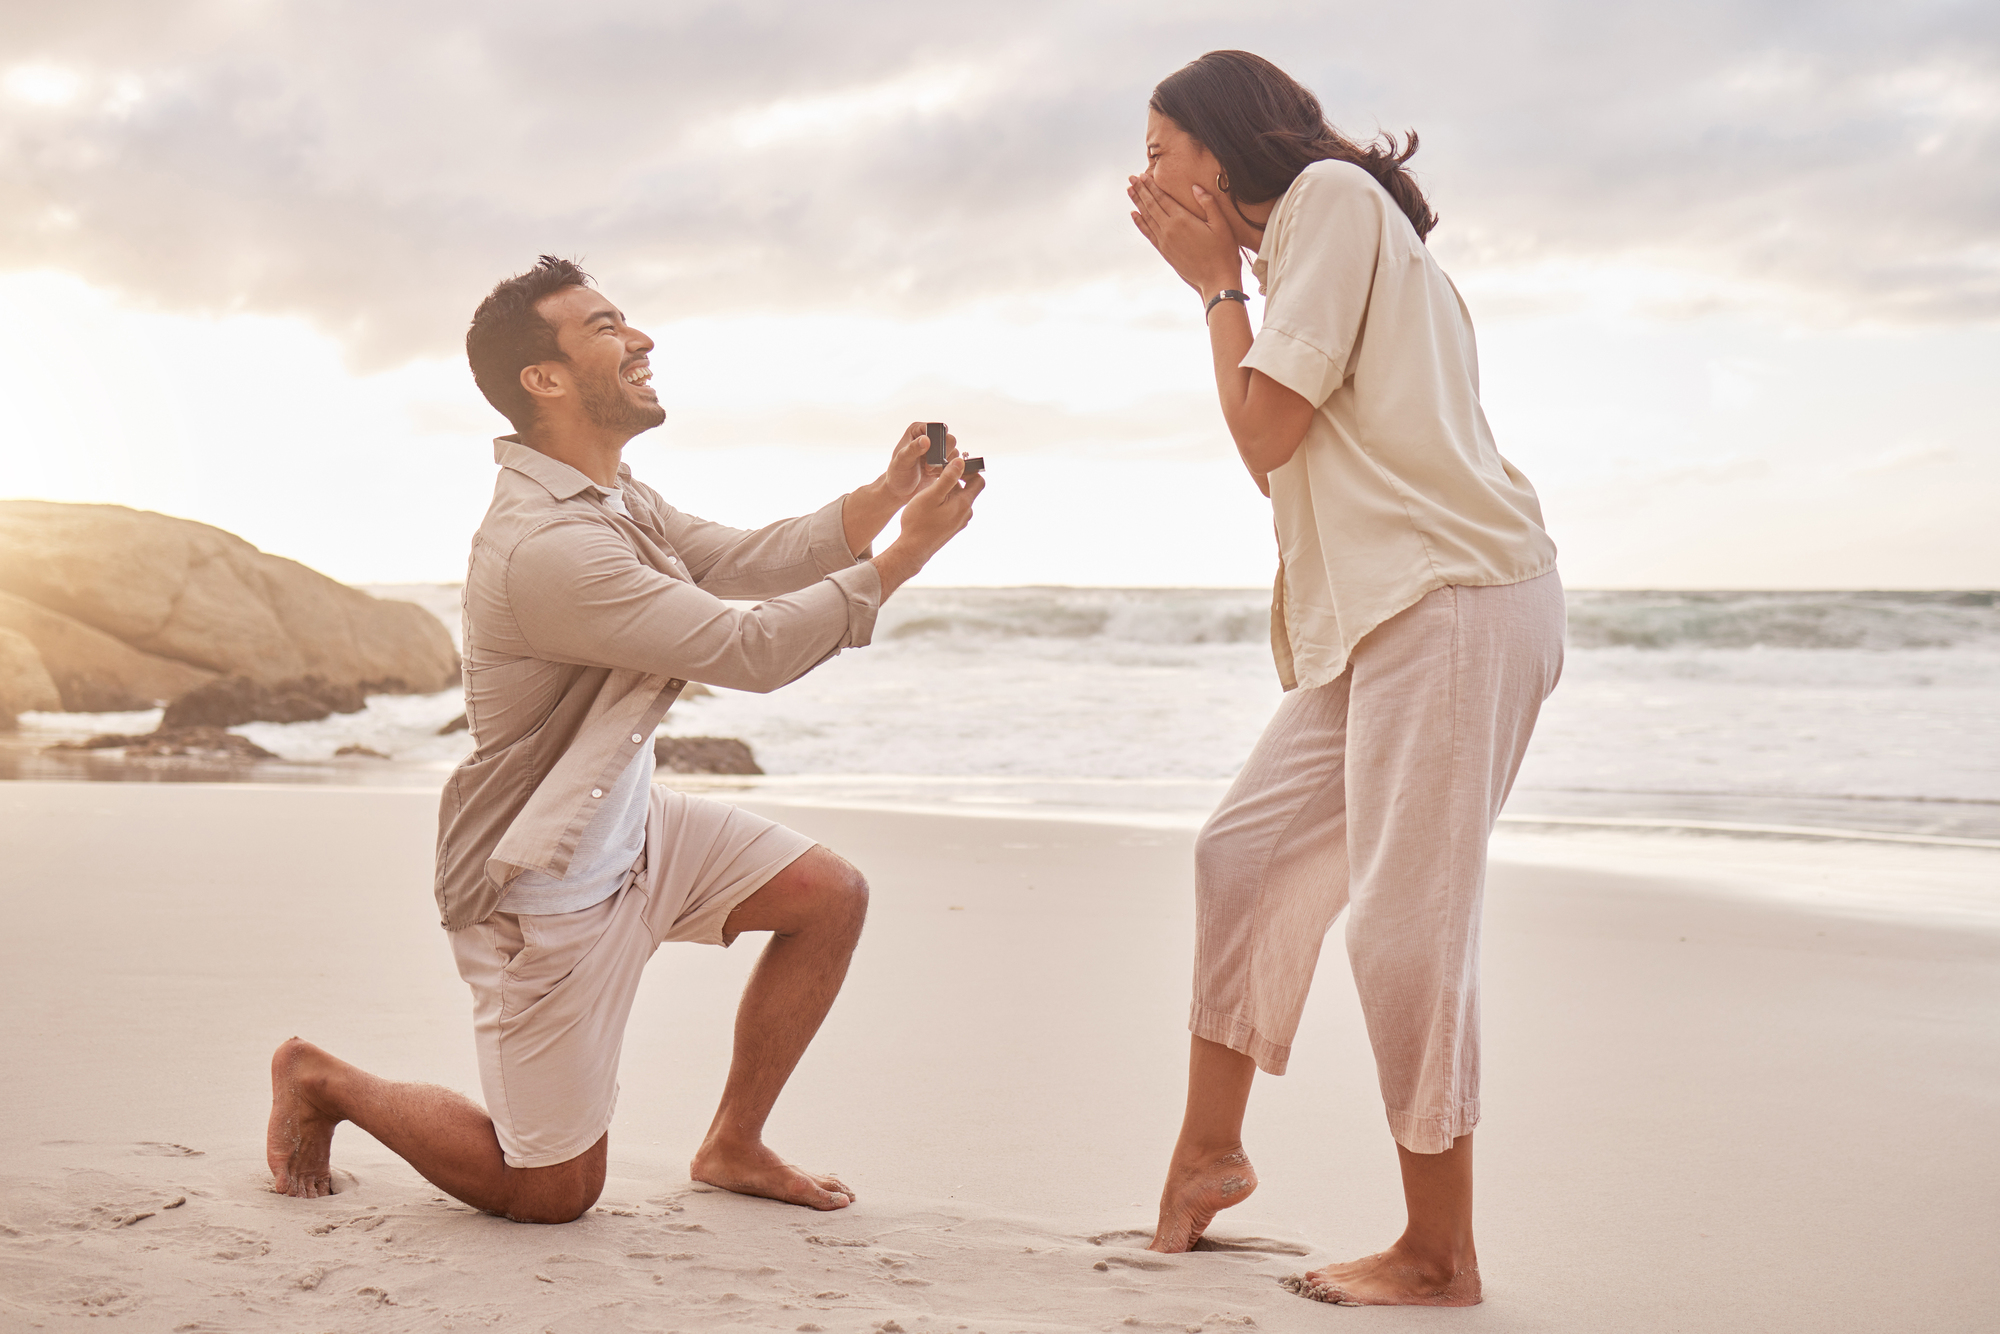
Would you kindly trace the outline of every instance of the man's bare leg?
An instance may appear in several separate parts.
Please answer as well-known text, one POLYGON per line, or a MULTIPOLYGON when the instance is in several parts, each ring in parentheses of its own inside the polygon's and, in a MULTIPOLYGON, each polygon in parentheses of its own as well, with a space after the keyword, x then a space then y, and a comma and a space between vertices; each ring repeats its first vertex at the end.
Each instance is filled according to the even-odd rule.
POLYGON ((1149 1250, 1171 1253, 1186 1252, 1202 1237, 1217 1212, 1250 1198, 1258 1180, 1241 1143, 1242 1123, 1256 1069, 1253 1058, 1198 1036, 1192 1037, 1186 1110, 1161 1200, 1158 1223, 1149 1250))
POLYGON ((733 1191, 826 1210, 845 1208, 856 1193, 833 1176, 815 1176, 785 1162, 762 1142, 764 1127, 777 1098, 837 996, 865 919, 868 889, 860 873, 837 854, 817 845, 735 908, 724 925, 726 941, 747 930, 773 932, 750 977, 737 1011, 732 1064, 715 1118, 689 1169, 693 1179, 733 1191))
POLYGON ((594 1204, 602 1189, 606 1167, 608 1134, 578 1157, 558 1165, 534 1169, 515 1169, 506 1165, 490 1119, 479 1106, 458 1093, 433 1085, 392 1082, 375 1077, 295 1037, 280 1045, 272 1060, 273 1106, 267 1133, 267 1152, 275 1192, 310 1199, 331 1193, 330 1149, 336 1126, 351 1120, 397 1153, 433 1185, 477 1209, 523 1222, 559 1223, 574 1220, 594 1204))
POLYGON ((1470 1306, 1483 1300, 1472 1228, 1472 1136, 1460 1135, 1445 1152, 1420 1155, 1398 1145, 1408 1213, 1406 1232, 1389 1250, 1356 1261, 1326 1266, 1296 1281, 1295 1291, 1318 1300, 1347 1305, 1402 1305, 1470 1306))

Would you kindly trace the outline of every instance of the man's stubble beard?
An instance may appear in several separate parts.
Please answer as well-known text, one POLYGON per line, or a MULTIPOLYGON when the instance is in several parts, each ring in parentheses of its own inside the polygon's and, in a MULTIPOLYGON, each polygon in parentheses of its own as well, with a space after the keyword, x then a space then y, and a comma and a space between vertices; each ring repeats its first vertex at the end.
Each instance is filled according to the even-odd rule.
POLYGON ((600 383, 586 378, 578 381, 580 402, 592 426, 608 430, 627 430, 635 434, 657 427, 664 422, 666 414, 662 405, 637 403, 625 397, 622 391, 623 380, 614 380, 608 389, 600 383))

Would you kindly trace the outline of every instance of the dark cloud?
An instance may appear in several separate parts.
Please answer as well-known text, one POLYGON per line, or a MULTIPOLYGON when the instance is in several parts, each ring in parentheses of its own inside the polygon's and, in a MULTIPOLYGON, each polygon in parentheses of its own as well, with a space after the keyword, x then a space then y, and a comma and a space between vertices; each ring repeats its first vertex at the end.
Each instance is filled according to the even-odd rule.
POLYGON ((1986 3, 1601 5, 1589 0, 1387 8, 1356 3, 930 4, 302 4, 73 1, 12 19, 0 45, 0 259, 3 267, 57 266, 171 307, 304 313, 340 335, 365 364, 453 348, 471 306, 492 280, 546 250, 582 255, 623 303, 656 319, 727 308, 925 310, 995 293, 1061 287, 1126 273, 1165 278, 1123 217, 1122 176, 1137 164, 1145 97, 1153 81, 1207 47, 1237 44, 1266 53, 1318 90, 1347 130, 1420 127, 1422 176, 1445 220, 1436 242, 1454 265, 1586 256, 1652 258, 1788 291, 1822 318, 1960 322, 2000 316, 2000 13, 1986 3), (42 65, 76 72, 73 98, 42 76, 42 65))

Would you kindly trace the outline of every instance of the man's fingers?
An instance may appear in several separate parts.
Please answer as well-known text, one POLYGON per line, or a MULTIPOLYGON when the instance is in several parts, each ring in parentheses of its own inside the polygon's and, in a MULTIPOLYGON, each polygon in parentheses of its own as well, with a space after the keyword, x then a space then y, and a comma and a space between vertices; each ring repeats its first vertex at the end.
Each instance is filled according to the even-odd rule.
POLYGON ((928 487, 933 504, 940 502, 957 483, 964 473, 964 456, 954 456, 949 459, 928 487))

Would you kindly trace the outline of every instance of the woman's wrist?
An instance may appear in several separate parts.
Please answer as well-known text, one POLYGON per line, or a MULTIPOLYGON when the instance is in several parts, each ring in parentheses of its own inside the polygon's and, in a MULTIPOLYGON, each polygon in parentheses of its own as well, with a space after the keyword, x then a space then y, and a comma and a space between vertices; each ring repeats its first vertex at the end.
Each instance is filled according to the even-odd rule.
POLYGON ((1227 290, 1240 290, 1242 286, 1242 275, 1240 267, 1232 273, 1216 275, 1197 285, 1202 299, 1205 305, 1212 301, 1220 292, 1227 290))

